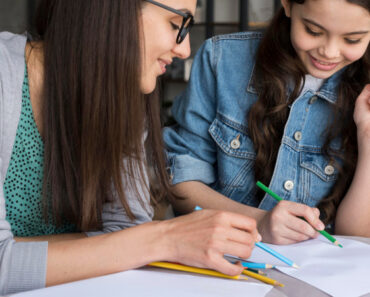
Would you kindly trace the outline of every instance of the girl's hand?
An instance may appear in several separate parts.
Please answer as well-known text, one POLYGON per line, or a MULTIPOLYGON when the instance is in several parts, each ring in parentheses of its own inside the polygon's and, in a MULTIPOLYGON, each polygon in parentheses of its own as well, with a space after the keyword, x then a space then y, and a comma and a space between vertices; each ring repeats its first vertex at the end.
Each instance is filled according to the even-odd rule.
POLYGON ((161 222, 165 225, 164 230, 169 257, 163 260, 178 262, 187 265, 213 269, 229 275, 237 275, 241 273, 244 268, 239 264, 232 264, 224 259, 223 255, 228 254, 244 258, 248 258, 251 254, 255 242, 262 240, 256 229, 256 221, 253 219, 240 214, 208 209, 210 210, 202 210, 170 220, 161 222))
POLYGON ((367 84, 363 90, 356 100, 354 114, 354 120, 356 124, 357 128, 357 132, 359 144, 359 148, 363 144, 370 143, 370 84, 367 84))
POLYGON ((265 242, 276 244, 291 244, 317 237, 318 233, 314 228, 314 227, 318 230, 324 230, 324 225, 319 218, 320 213, 317 208, 312 208, 306 205, 289 201, 280 201, 272 210, 267 213, 259 223, 259 230, 265 242))

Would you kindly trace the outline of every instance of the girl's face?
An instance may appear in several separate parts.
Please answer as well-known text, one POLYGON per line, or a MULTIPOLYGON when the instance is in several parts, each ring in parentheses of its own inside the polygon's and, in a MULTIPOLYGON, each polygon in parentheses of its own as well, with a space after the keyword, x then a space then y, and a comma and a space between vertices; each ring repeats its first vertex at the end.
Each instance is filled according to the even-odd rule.
POLYGON ((306 68, 307 73, 315 77, 325 79, 329 77, 339 70, 361 58, 365 53, 368 47, 370 38, 370 16, 369 11, 361 6, 347 2, 346 0, 306 0, 303 4, 299 4, 286 0, 282 0, 282 4, 286 15, 291 18, 291 42, 297 54, 306 68))
MULTIPOLYGON (((163 8, 144 1, 144 5, 142 9, 141 20, 143 36, 142 49, 142 72, 140 85, 141 91, 145 94, 151 93, 155 89, 158 76, 164 74, 166 70, 166 66, 172 63, 173 58, 177 57, 183 59, 187 58, 190 54, 190 43, 188 34, 183 42, 179 44, 176 43, 176 38, 183 20, 183 17, 163 8)), ((157 2, 186 13, 188 12, 194 15, 196 6, 196 0, 158 0, 157 2)))

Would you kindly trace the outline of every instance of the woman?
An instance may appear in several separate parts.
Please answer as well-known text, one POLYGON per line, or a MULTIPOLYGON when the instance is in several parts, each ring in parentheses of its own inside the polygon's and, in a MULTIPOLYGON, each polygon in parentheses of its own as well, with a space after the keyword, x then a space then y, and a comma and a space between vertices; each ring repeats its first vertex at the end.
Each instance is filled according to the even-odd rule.
POLYGON ((228 263, 223 257, 225 253, 243 257, 249 257, 255 241, 259 239, 254 220, 241 215, 217 211, 203 211, 168 221, 152 222, 151 194, 148 182, 146 158, 153 165, 154 175, 158 177, 156 191, 167 195, 168 185, 160 133, 159 107, 155 92, 157 77, 162 74, 175 57, 186 58, 190 53, 188 33, 190 29, 196 4, 195 0, 164 0, 160 1, 120 0, 42 0, 40 5, 35 39, 31 43, 24 36, 0 33, 0 149, 1 185, 3 189, 0 193, 0 295, 53 285, 139 267, 156 260, 174 261, 196 266, 212 268, 234 276, 242 271, 241 265, 228 263), (149 152, 145 154, 144 139, 149 152))
MULTIPOLYGON (((282 6, 263 35, 257 32, 249 32, 219 36, 205 42, 195 58, 189 84, 185 92, 175 101, 172 113, 178 125, 164 131, 175 194, 184 198, 174 200, 175 209, 180 213, 187 213, 196 205, 206 208, 229 210, 254 217, 264 241, 279 244, 290 244, 318 236, 316 231, 333 225, 337 208, 350 185, 355 169, 357 155, 356 128, 353 118, 354 103, 364 86, 370 82, 370 55, 369 51, 370 29, 370 2, 362 0, 281 0, 282 6), (276 204, 275 200, 257 189, 255 184, 258 179, 286 200, 276 204)), ((342 233, 344 224, 350 225, 356 214, 344 211, 337 214, 342 222, 335 232, 342 233)), ((364 207, 358 226, 367 221, 368 210, 363 197, 355 208, 364 207)))

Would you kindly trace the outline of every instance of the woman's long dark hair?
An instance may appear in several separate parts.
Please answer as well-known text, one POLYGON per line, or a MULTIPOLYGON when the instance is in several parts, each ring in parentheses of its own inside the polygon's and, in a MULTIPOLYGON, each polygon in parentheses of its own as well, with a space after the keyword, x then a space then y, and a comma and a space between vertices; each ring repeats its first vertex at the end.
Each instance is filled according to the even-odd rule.
POLYGON ((104 203, 118 197, 130 218, 134 218, 127 201, 127 189, 141 201, 139 187, 150 189, 144 174, 147 169, 144 153, 143 134, 148 131, 146 144, 149 148, 147 157, 152 161, 153 170, 161 193, 167 193, 169 188, 168 180, 165 168, 164 153, 161 134, 160 109, 157 93, 145 96, 140 91, 141 62, 140 25, 139 17, 143 0, 118 1, 114 0, 41 0, 36 23, 37 38, 42 41, 44 72, 44 79, 42 101, 42 121, 45 157, 43 192, 44 200, 44 215, 48 221, 48 212, 52 210, 52 221, 59 225, 66 220, 74 224, 82 231, 98 229, 102 224, 101 215, 104 203))
MULTIPOLYGON (((266 184, 270 182, 273 172, 284 129, 289 113, 289 105, 298 97, 305 74, 305 69, 295 52, 290 39, 290 19, 285 16, 283 8, 281 8, 268 27, 257 53, 255 69, 255 85, 259 95, 258 100, 251 109, 248 115, 248 122, 250 135, 254 143, 256 152, 255 173, 256 180, 260 180, 266 184), (287 100, 286 96, 288 83, 293 79, 294 87, 287 100)), ((339 170, 338 178, 329 195, 322 200, 318 206, 322 212, 325 223, 332 221, 335 215, 337 207, 351 183, 355 169, 357 158, 357 151, 356 128, 353 118, 355 101, 365 84, 370 83, 370 52, 369 47, 362 58, 348 66, 342 75, 338 90, 338 97, 336 105, 333 105, 334 119, 327 129, 326 141, 322 149, 323 154, 337 166, 339 170), (339 152, 331 150, 330 143, 337 138, 341 138, 341 148, 339 152), (342 161, 342 165, 340 166, 334 157, 342 161)), ((370 2, 366 0, 346 0, 349 2, 360 6, 370 11, 370 2)), ((291 0, 291 5, 302 4, 305 0, 291 0)))

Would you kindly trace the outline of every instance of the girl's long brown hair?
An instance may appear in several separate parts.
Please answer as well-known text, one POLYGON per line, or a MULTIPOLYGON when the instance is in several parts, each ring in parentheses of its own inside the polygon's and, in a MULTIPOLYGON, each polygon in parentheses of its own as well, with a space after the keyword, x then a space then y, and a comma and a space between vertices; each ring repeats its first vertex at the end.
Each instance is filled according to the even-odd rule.
MULTIPOLYGON (((299 96, 301 85, 304 81, 305 71, 304 67, 297 56, 290 40, 290 19, 285 16, 283 8, 281 8, 272 21, 266 31, 257 53, 255 69, 255 85, 259 96, 257 101, 251 109, 248 115, 248 122, 250 135, 254 143, 256 152, 255 171, 256 180, 260 180, 268 185, 271 180, 284 129, 289 113, 289 105, 299 96), (294 87, 288 99, 286 96, 288 83, 293 79, 294 87)), ((370 52, 369 46, 363 57, 350 65, 343 72, 339 86, 337 103, 333 107, 334 119, 327 129, 326 140, 321 152, 339 168, 338 178, 331 192, 320 202, 319 207, 322 212, 324 221, 327 223, 332 221, 335 215, 337 207, 348 188, 353 177, 357 159, 357 151, 356 128, 353 118, 355 101, 365 84, 370 83, 370 52), (341 146, 340 151, 331 150, 330 143, 337 138, 341 138, 341 146)), ((366 0, 346 0, 349 2, 361 6, 370 11, 370 2, 366 0)), ((291 5, 302 4, 305 0, 291 0, 291 5)), ((263 195, 260 191, 259 198, 263 195)))
POLYGON ((156 177, 160 194, 167 193, 169 188, 164 158, 164 153, 161 134, 160 109, 157 93, 144 96, 140 91, 141 62, 140 25, 139 17, 142 4, 142 0, 41 0, 36 23, 37 36, 42 43, 44 58, 44 83, 42 99, 42 120, 45 155, 43 190, 44 196, 44 215, 48 221, 48 212, 52 212, 52 222, 59 224, 66 220, 74 224, 82 231, 98 229, 102 224, 101 216, 103 204, 118 197, 130 218, 135 219, 127 201, 126 189, 132 190, 142 204, 138 188, 150 189, 145 177, 147 166, 143 144, 143 134, 147 131, 148 158, 152 161, 153 172, 156 177))

